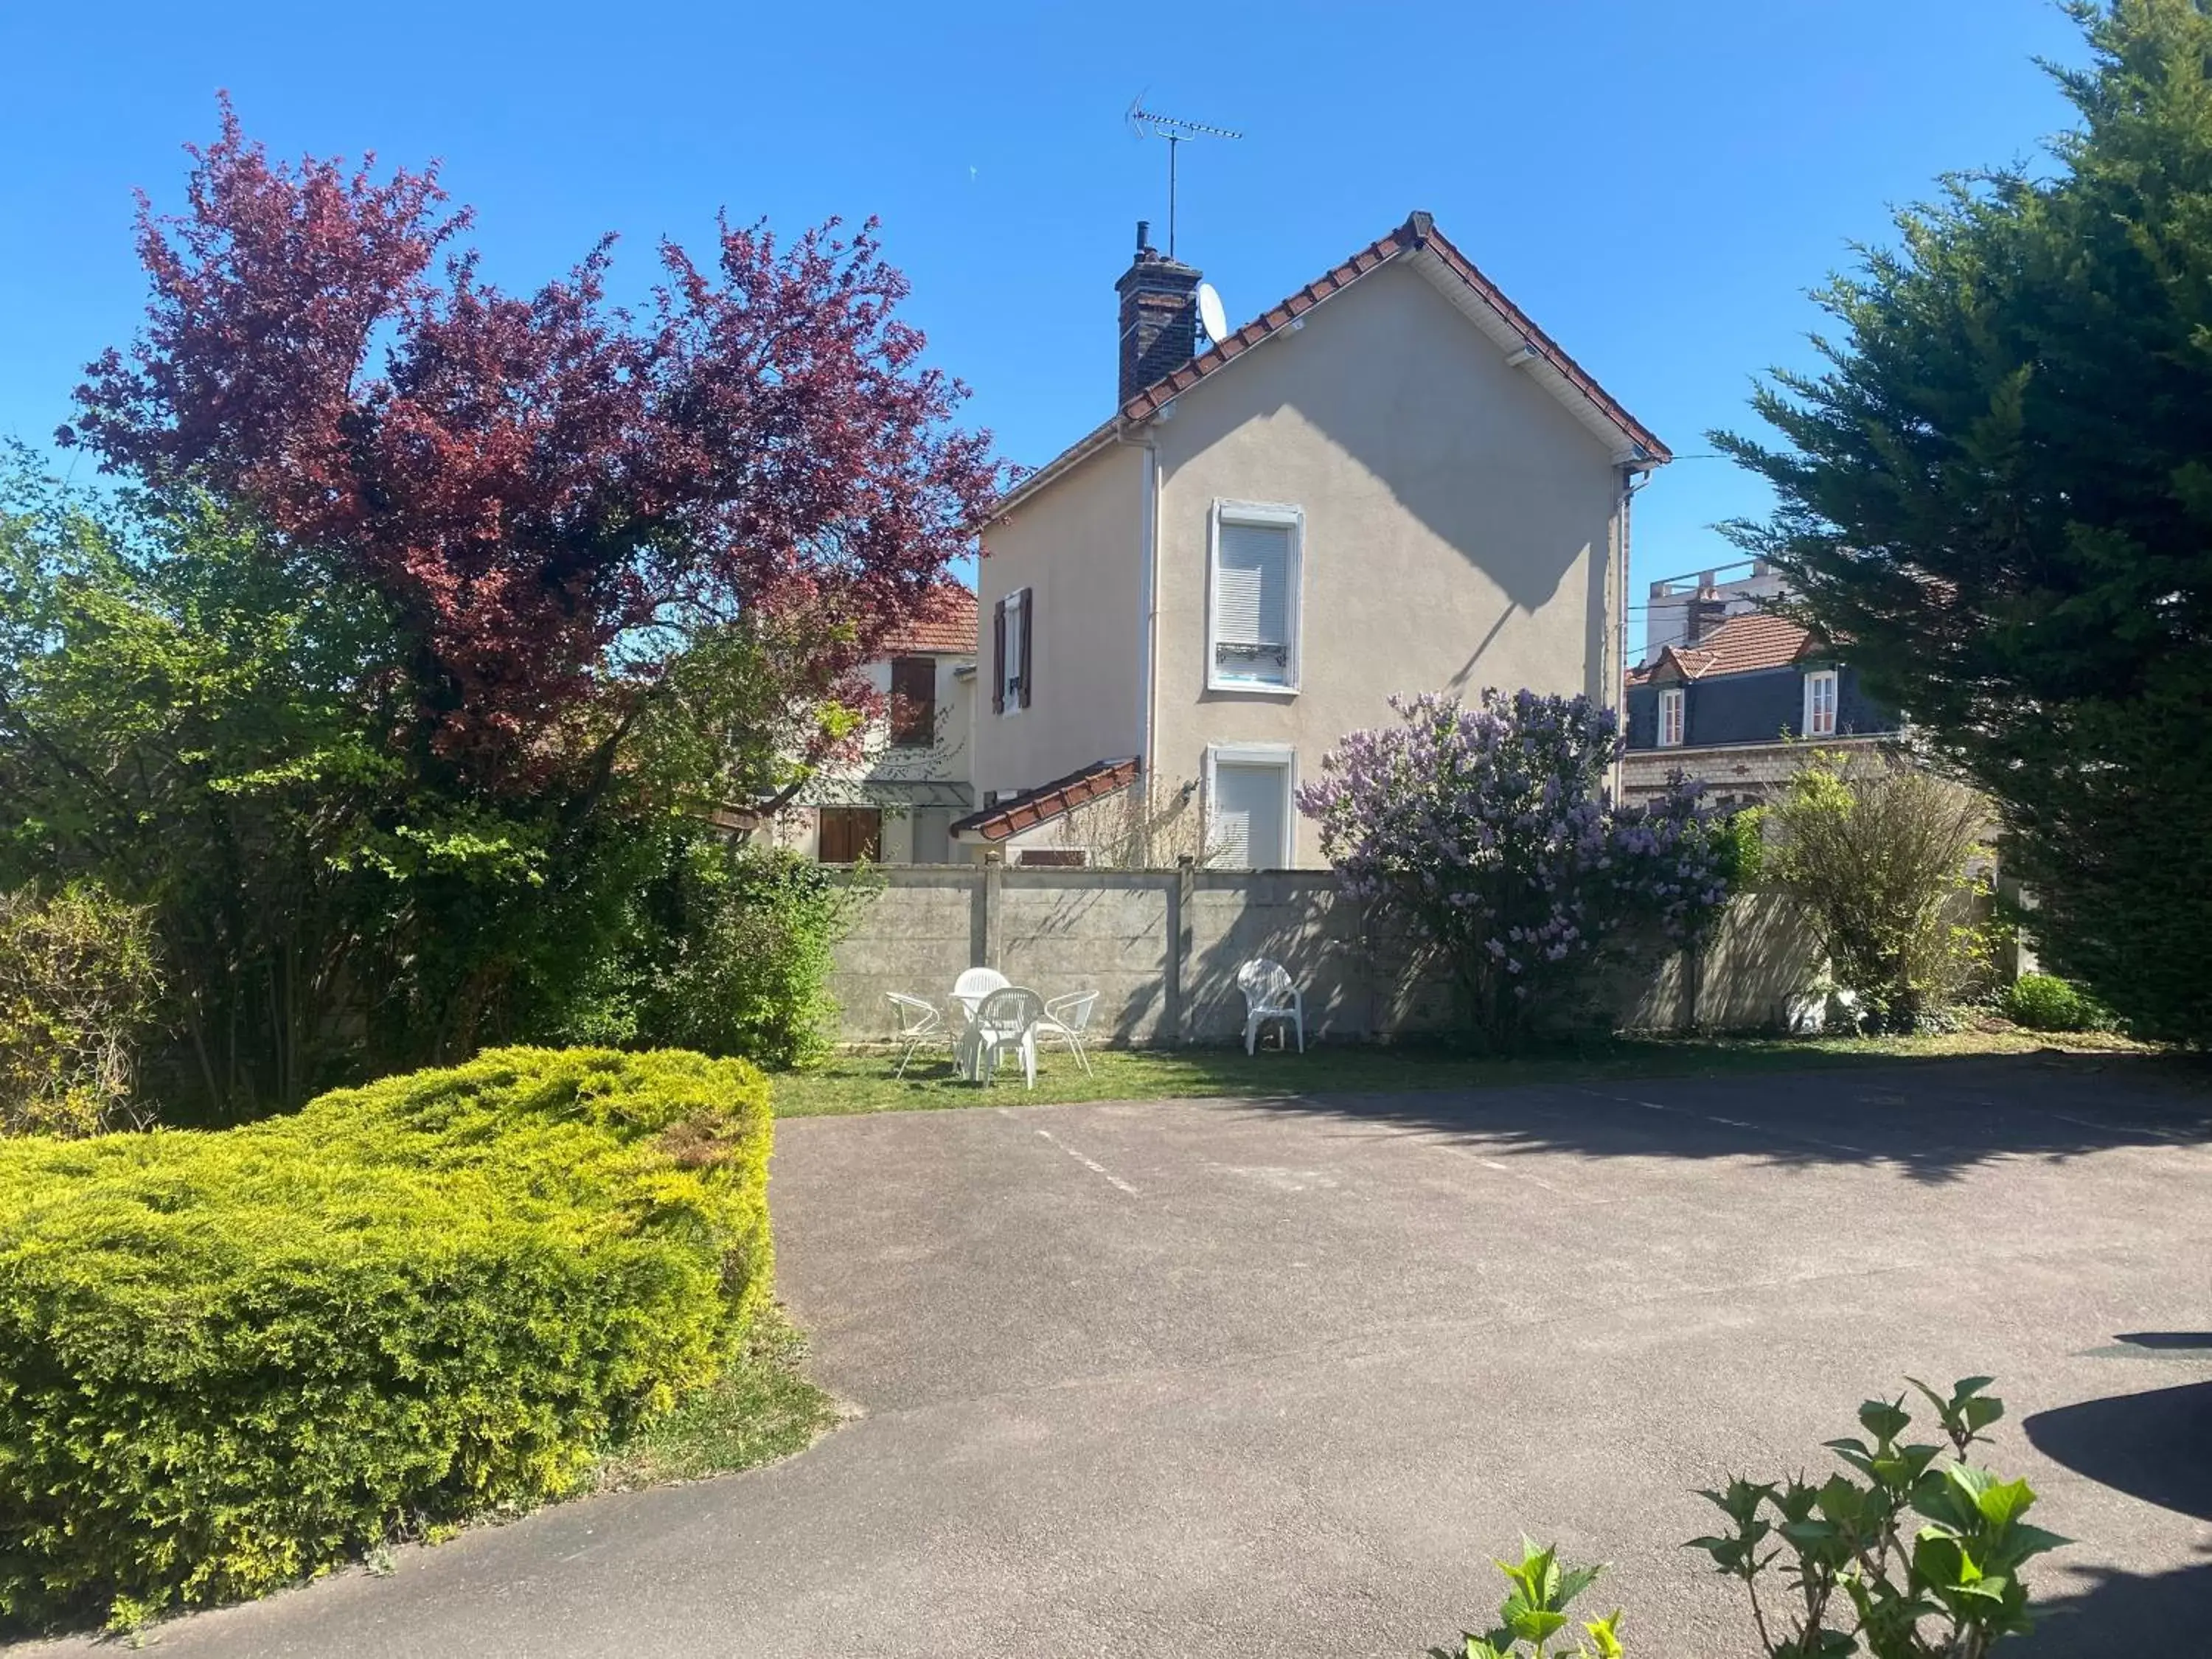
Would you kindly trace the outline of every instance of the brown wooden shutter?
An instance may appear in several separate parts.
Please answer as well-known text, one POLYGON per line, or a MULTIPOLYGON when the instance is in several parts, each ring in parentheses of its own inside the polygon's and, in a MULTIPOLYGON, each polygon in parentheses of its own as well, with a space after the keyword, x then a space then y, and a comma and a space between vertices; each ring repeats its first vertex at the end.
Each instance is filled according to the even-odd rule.
POLYGON ((1020 664, 1019 694, 1020 707, 1030 707, 1035 670, 1032 652, 1033 624, 1036 605, 1033 589, 1024 589, 1020 614, 1019 660, 1020 664))
POLYGON ((1006 602, 1003 599, 995 604, 994 611, 992 667, 993 679, 993 708, 995 714, 1005 713, 1006 658, 1006 602))
POLYGON ((890 738, 894 745, 904 747, 928 747, 935 738, 935 711, 936 666, 934 659, 926 657, 894 658, 891 666, 891 696, 890 738))

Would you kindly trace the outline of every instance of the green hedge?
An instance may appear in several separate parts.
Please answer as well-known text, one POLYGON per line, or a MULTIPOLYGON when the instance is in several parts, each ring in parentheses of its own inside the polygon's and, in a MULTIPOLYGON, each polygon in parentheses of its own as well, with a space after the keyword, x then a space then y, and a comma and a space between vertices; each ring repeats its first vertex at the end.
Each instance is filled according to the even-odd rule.
POLYGON ((2038 973, 2024 974, 2005 991, 2002 1006, 2006 1016, 2026 1029, 2051 1032, 2068 1032, 2108 1029, 2113 1022, 2112 1014, 2087 994, 2064 979, 2038 973))
POLYGON ((714 1375, 770 1283, 765 1173, 773 1128, 765 1080, 748 1064, 675 1052, 512 1049, 317 1099, 293 1117, 222 1132, 159 1131, 76 1141, 0 1141, 0 1624, 39 1623, 102 1609, 122 1624, 171 1604, 249 1596, 318 1570, 391 1533, 562 1493, 607 1435, 714 1375))

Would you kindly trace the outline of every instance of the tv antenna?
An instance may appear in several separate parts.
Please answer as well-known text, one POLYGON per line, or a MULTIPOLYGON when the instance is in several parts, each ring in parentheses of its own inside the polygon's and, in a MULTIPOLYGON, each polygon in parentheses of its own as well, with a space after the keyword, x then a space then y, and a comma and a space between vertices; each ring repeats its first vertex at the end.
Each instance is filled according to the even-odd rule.
POLYGON ((1181 143, 1200 137, 1236 140, 1244 136, 1239 131, 1166 115, 1144 108, 1141 94, 1130 107, 1127 118, 1133 135, 1163 138, 1168 143, 1170 157, 1170 197, 1168 257, 1172 259, 1176 252, 1177 161, 1181 143))

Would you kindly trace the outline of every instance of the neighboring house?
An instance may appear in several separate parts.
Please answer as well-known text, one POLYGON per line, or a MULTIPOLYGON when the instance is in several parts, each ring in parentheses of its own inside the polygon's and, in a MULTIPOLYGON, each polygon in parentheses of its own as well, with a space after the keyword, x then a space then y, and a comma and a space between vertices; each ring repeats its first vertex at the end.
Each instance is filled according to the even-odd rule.
POLYGON ((1771 796, 1802 761, 1802 739, 1834 749, 1870 744, 1898 734, 1899 720, 1865 696, 1850 664, 1807 629, 1778 617, 1757 613, 1732 617, 1692 646, 1668 647, 1628 676, 1626 696, 1627 752, 1623 769, 1623 797, 1632 801, 1657 793, 1676 769, 1705 781, 1717 805, 1753 805, 1771 796))
POLYGON ((1197 270, 1161 256, 1139 231, 1136 259, 1119 281, 1119 379, 1115 414, 1010 492, 983 532, 974 770, 980 810, 954 827, 969 853, 999 847, 1014 861, 1075 861, 1097 846, 1084 824, 1111 823, 1125 852, 1133 825, 1150 862, 1171 862, 1161 848, 1198 848, 1212 863, 1264 867, 1322 864, 1316 837, 1293 806, 1293 791, 1349 730, 1392 721, 1391 694, 1527 687, 1613 702, 1618 691, 1631 494, 1670 453, 1473 265, 1420 212, 1218 343, 1197 352, 1197 270))
POLYGON ((1788 592, 1783 576, 1761 558, 1722 569, 1746 569, 1747 573, 1720 580, 1720 568, 1653 581, 1650 586, 1645 628, 1645 654, 1648 660, 1667 646, 1695 645, 1730 617, 1754 612, 1788 592))
POLYGON ((964 586, 947 580, 927 611, 891 637, 884 657, 866 665, 866 676, 889 700, 888 713, 869 731, 860 760, 814 778, 777 820, 776 841, 824 862, 944 863, 952 857, 949 827, 975 805, 969 777, 975 689, 975 598, 964 586))

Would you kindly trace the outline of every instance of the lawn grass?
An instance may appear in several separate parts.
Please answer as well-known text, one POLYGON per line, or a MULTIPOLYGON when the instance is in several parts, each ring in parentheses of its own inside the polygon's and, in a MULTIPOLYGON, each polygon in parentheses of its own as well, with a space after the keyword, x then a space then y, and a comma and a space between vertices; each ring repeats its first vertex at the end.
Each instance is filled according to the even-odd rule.
POLYGON ((1620 1037, 1566 1044, 1506 1058, 1433 1045, 1315 1044, 1304 1055, 1266 1049, 1249 1058, 1237 1048, 1093 1050, 1088 1077, 1064 1049, 1042 1054, 1036 1090, 1024 1089, 1018 1067, 1003 1067, 994 1083, 982 1087, 956 1078, 945 1054, 918 1054, 902 1080, 896 1050, 850 1048, 818 1067, 774 1078, 775 1110, 782 1117, 1163 1097, 1351 1094, 1784 1071, 1915 1059, 2019 1054, 2053 1048, 2147 1054, 2156 1052, 2118 1038, 2084 1033, 2057 1036, 1994 1024, 1954 1034, 1878 1038, 1620 1037))
POLYGON ((735 1472, 767 1463, 804 1449, 841 1419, 834 1401, 804 1374, 805 1338, 780 1308, 772 1303, 757 1316, 743 1348, 716 1381, 601 1453, 588 1477, 586 1492, 614 1492, 735 1472))

